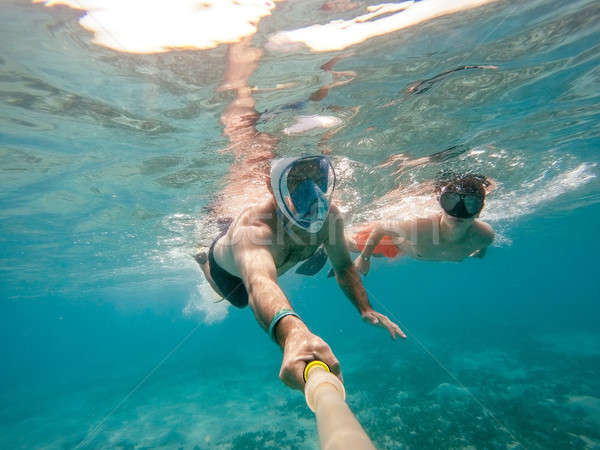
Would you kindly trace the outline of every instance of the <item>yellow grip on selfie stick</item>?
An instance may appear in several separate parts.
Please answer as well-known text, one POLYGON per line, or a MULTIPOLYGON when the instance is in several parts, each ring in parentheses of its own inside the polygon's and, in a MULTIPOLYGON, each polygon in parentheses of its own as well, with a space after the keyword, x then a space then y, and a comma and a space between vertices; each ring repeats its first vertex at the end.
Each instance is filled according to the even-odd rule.
POLYGON ((331 372, 328 366, 323 362, 318 360, 314 360, 307 364, 304 370, 303 377, 304 375, 304 381, 306 382, 308 378, 308 376, 311 370, 316 367, 320 367, 327 371, 327 372, 331 372))

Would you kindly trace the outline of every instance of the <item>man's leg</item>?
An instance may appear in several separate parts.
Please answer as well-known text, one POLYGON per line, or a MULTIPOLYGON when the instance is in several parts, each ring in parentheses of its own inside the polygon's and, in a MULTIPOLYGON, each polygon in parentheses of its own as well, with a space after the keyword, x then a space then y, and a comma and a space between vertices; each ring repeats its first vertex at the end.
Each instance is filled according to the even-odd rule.
POLYGON ((233 154, 234 160, 226 177, 227 182, 217 201, 210 207, 215 217, 237 217, 246 208, 252 204, 261 202, 270 195, 267 186, 269 162, 274 156, 278 139, 266 133, 259 132, 255 127, 260 115, 255 108, 255 101, 252 95, 253 90, 249 85, 249 78, 255 70, 262 54, 262 50, 250 47, 251 38, 247 38, 238 43, 231 44, 227 50, 224 80, 219 90, 231 90, 235 92, 235 97, 222 113, 221 120, 224 126, 224 133, 230 141, 227 150, 233 154))

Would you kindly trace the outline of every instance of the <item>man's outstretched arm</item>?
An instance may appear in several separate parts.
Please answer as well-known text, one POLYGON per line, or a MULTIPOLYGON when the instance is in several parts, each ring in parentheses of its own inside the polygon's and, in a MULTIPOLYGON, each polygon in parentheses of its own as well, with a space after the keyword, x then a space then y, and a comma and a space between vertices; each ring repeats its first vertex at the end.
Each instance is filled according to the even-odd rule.
POLYGON ((384 236, 389 236, 395 238, 407 238, 415 226, 414 222, 410 220, 402 220, 398 221, 387 221, 377 222, 373 227, 368 237, 364 247, 354 263, 357 268, 363 275, 367 275, 370 268, 370 259, 374 251, 384 236))
MULTIPOLYGON (((244 235, 236 245, 234 250, 235 260, 249 295, 249 304, 253 311, 257 320, 263 329, 268 332, 274 319, 284 311, 293 311, 292 307, 277 282, 277 270, 268 246, 255 244, 255 242, 266 242, 267 233, 257 227, 244 227, 240 231, 244 235)), ((338 361, 326 342, 312 333, 300 318, 294 315, 286 315, 275 322, 272 335, 274 339, 283 349, 283 359, 279 375, 280 379, 289 386, 295 389, 304 390, 303 372, 307 363, 316 359, 323 361, 329 366, 330 370, 342 380, 340 366, 338 361)))
POLYGON ((338 284, 344 293, 357 309, 365 321, 373 325, 382 327, 387 329, 393 338, 397 336, 406 337, 400 328, 386 316, 377 312, 372 308, 358 272, 351 259, 346 244, 343 227, 343 221, 336 207, 332 205, 328 219, 329 227, 329 236, 325 243, 326 250, 332 264, 338 284))
POLYGON ((367 275, 370 268, 370 259, 372 255, 374 250, 382 239, 384 235, 384 230, 380 223, 376 223, 372 229, 368 237, 364 247, 355 261, 354 264, 358 271, 360 271, 363 275, 367 275))

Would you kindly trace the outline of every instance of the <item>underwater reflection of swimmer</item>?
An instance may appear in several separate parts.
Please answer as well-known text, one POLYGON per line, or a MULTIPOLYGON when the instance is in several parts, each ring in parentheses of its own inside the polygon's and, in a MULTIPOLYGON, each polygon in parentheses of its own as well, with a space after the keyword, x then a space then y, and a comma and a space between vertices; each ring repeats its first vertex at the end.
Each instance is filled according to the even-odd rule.
POLYGON ((284 351, 280 374, 281 380, 292 388, 304 389, 303 370, 307 363, 317 359, 323 361, 341 379, 340 365, 327 343, 312 332, 293 310, 285 294, 278 285, 277 278, 297 263, 310 257, 321 244, 325 247, 341 289, 367 323, 386 329, 394 337, 406 337, 395 323, 373 309, 345 244, 343 225, 338 209, 330 202, 336 181, 333 166, 326 156, 309 156, 275 159, 268 163, 274 156, 277 139, 265 133, 258 132, 255 125, 258 117, 247 81, 259 61, 260 51, 250 48, 248 40, 230 46, 227 55, 224 89, 235 90, 235 98, 222 114, 222 121, 235 158, 224 189, 210 210, 221 231, 208 250, 194 255, 212 289, 236 307, 250 306, 258 323, 284 351))
MULTIPOLYGON (((418 95, 426 92, 432 88, 434 84, 439 82, 447 78, 451 75, 460 71, 477 69, 482 70, 497 70, 499 67, 492 65, 464 65, 443 72, 430 78, 416 81, 412 83, 404 89, 405 96, 414 95, 418 95)), ((388 107, 396 104, 401 100, 395 100, 383 105, 383 107, 388 107)))
POLYGON ((416 167, 432 163, 441 163, 453 159, 467 151, 469 147, 463 144, 459 144, 430 155, 412 159, 408 156, 402 153, 393 155, 389 157, 382 163, 375 167, 379 169, 395 165, 393 173, 396 177, 400 175, 406 170, 416 167))
POLYGON ((499 68, 497 66, 489 65, 465 65, 441 73, 433 77, 415 82, 408 86, 405 90, 405 94, 413 94, 417 95, 425 92, 432 88, 435 83, 447 78, 450 74, 455 73, 459 71, 466 70, 478 69, 485 70, 496 70, 499 68))
MULTIPOLYGON (((330 154, 332 151, 329 145, 330 139, 347 125, 358 113, 360 107, 354 106, 328 105, 323 107, 321 112, 314 114, 303 114, 302 112, 316 103, 324 100, 329 94, 331 89, 343 86, 353 81, 357 74, 353 71, 334 71, 334 66, 343 59, 348 58, 350 54, 336 56, 321 66, 321 69, 331 75, 332 80, 312 93, 307 100, 303 100, 281 106, 261 113, 258 123, 266 123, 272 120, 280 113, 297 112, 293 124, 287 126, 282 130, 284 134, 290 136, 301 135, 314 130, 326 130, 319 140, 319 147, 322 154, 330 154)), ((288 87, 293 82, 286 85, 278 85, 282 88, 288 87)), ((267 91, 272 89, 257 89, 253 91, 267 91)))
POLYGON ((350 56, 348 53, 344 55, 339 55, 333 58, 322 66, 321 69, 331 74, 333 79, 332 82, 320 88, 311 94, 310 99, 312 101, 319 101, 324 99, 328 94, 330 89, 348 84, 356 78, 356 73, 353 71, 337 71, 333 70, 334 66, 341 60, 350 56))
POLYGON ((349 0, 328 0, 319 8, 324 11, 339 12, 346 12, 357 8, 360 4, 356 2, 349 0))

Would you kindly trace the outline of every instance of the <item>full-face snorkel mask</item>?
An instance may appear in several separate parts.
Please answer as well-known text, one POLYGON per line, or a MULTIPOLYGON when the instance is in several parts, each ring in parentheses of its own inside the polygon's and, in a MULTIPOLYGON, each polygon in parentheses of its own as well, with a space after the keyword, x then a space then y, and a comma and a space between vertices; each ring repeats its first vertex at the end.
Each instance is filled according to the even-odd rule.
POLYGON ((485 191, 482 186, 472 186, 472 183, 458 181, 451 182, 442 188, 439 199, 440 205, 447 214, 454 217, 464 219, 475 217, 482 209, 484 205, 485 191))
POLYGON ((276 203, 280 212, 284 216, 296 226, 310 233, 318 233, 326 221, 330 205, 330 201, 335 185, 335 173, 329 159, 324 156, 307 156, 305 157, 283 158, 272 161, 270 179, 272 189, 276 203))

